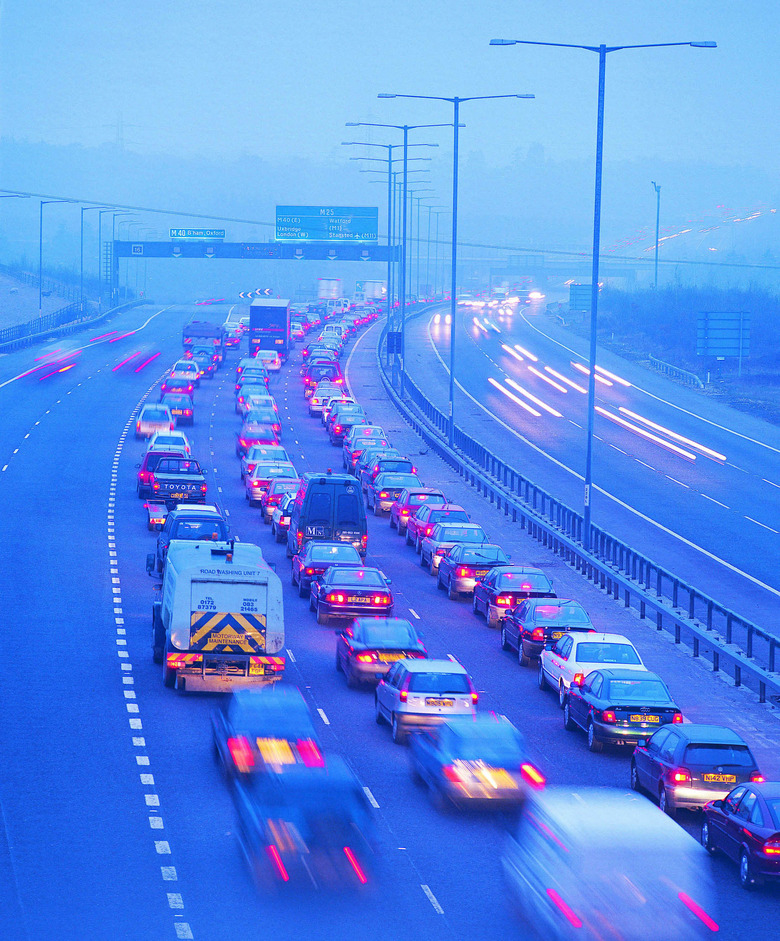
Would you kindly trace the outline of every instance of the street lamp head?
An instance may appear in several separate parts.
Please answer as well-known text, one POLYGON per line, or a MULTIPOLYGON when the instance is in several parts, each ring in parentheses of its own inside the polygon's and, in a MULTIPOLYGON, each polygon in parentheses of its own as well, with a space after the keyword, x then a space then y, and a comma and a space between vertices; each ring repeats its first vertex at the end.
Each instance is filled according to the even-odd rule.
POLYGON ((717 48, 717 43, 713 41, 702 41, 698 42, 691 42, 688 44, 692 47, 701 48, 717 48))
POLYGON ((389 99, 399 97, 395 94, 383 93, 378 93, 377 97, 381 99, 389 99))
POLYGON ((513 97, 515 97, 519 99, 535 99, 535 95, 533 94, 518 94, 513 97))
POLYGON ((491 39, 488 45, 495 46, 508 46, 516 44, 516 40, 498 39, 491 39))

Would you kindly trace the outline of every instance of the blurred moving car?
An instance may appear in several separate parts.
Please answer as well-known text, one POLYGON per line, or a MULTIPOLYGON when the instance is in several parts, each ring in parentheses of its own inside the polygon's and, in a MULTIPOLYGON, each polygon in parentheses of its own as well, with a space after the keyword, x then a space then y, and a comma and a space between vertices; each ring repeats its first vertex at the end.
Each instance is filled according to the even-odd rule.
POLYGON ((343 542, 309 541, 291 559, 291 582, 294 588, 297 584, 299 597, 306 597, 310 590, 312 582, 323 577, 331 566, 335 565, 358 568, 363 568, 363 560, 359 552, 354 546, 343 542))
POLYGON ((377 686, 375 694, 375 716, 377 724, 387 723, 391 725, 393 741, 397 744, 405 742, 409 729, 435 726, 453 717, 474 715, 477 709, 478 693, 465 668, 455 660, 431 659, 427 660, 403 660, 394 665, 383 680, 377 686))
POLYGON ((378 568, 364 567, 346 567, 342 565, 332 565, 322 577, 311 582, 310 593, 310 610, 315 611, 318 623, 323 625, 328 623, 333 618, 350 618, 374 614, 384 617, 392 617, 394 602, 393 595, 389 588, 390 580, 378 568))
POLYGON ((605 668, 592 671, 585 678, 574 677, 564 700, 563 713, 564 727, 570 732, 579 727, 587 733, 589 750, 600 753, 605 745, 636 744, 648 735, 648 731, 670 723, 677 724, 684 722, 682 712, 675 704, 665 683, 657 674, 647 671, 625 670, 618 668, 605 668))
POLYGON ((506 717, 490 713, 454 719, 409 737, 410 757, 413 777, 427 784, 432 800, 441 807, 450 802, 456 805, 483 804, 497 806, 522 803, 530 789, 544 788, 546 778, 531 760, 521 734, 506 717))
POLYGON ((551 599, 539 598, 525 600, 514 608, 509 610, 501 621, 501 645, 504 650, 517 649, 519 663, 523 666, 528 666, 532 658, 538 658, 545 647, 551 646, 567 632, 594 632, 595 628, 581 604, 577 601, 568 599, 551 599))
POLYGON ((702 845, 710 853, 721 852, 739 865, 739 880, 743 888, 750 890, 766 882, 780 880, 780 782, 757 782, 736 787, 725 798, 708 802, 705 806, 700 837, 702 845))
POLYGON ((630 782, 633 789, 644 791, 658 800, 660 808, 673 817, 679 809, 698 810, 712 800, 724 798, 737 784, 762 782, 764 778, 748 745, 739 734, 729 728, 703 724, 688 723, 660 730, 635 748, 630 767, 630 782))
POLYGON ((456 545, 440 559, 437 576, 437 587, 442 590, 446 590, 450 599, 455 600, 462 594, 471 594, 474 590, 477 580, 486 576, 492 567, 505 565, 511 560, 499 545, 484 544, 479 546, 456 545))
POLYGON ((236 433, 236 455, 241 457, 254 445, 269 445, 278 444, 278 437, 273 424, 249 420, 244 422, 239 432, 236 433))
POLYGON ((373 813, 364 789, 340 757, 330 756, 324 766, 313 771, 297 767, 282 775, 265 776, 255 775, 236 783, 234 798, 238 819, 238 835, 243 853, 258 883, 301 883, 311 888, 338 890, 362 887, 370 881, 374 839, 373 813))
POLYGON ((500 619, 506 611, 517 606, 521 601, 530 598, 552 598, 556 597, 551 580, 539 569, 531 566, 509 565, 498 565, 491 568, 484 577, 477 577, 473 592, 472 609, 474 614, 484 613, 488 627, 494 628, 499 626, 500 619))
POLYGON ((214 710, 211 717, 215 755, 229 778, 244 774, 283 773, 298 764, 308 768, 322 768, 324 761, 308 707, 300 691, 294 687, 278 683, 273 687, 261 690, 237 689, 219 709, 214 710))
POLYGON ((158 404, 146 404, 142 409, 136 422, 135 439, 148 438, 160 431, 172 431, 176 426, 170 410, 166 405, 158 404))
POLYGON ((544 938, 623 941, 691 941, 710 936, 718 930, 714 908, 715 897, 705 853, 692 837, 649 804, 643 807, 629 791, 598 787, 552 788, 530 793, 515 829, 506 840, 502 863, 509 894, 527 932, 544 938))
POLYGON ((580 679, 600 666, 618 666, 624 670, 646 671, 646 668, 638 652, 629 639, 620 634, 602 633, 578 633, 564 635, 555 642, 552 648, 543 650, 540 657, 538 684, 541 690, 551 687, 557 690, 559 695, 559 703, 562 709, 566 693, 575 677, 580 679))
POLYGON ((427 651, 420 637, 410 621, 401 618, 361 617, 353 620, 349 625, 338 632, 336 642, 336 670, 344 673, 348 687, 354 687, 361 683, 376 682, 387 674, 393 663, 403 659, 427 659, 427 651))
POLYGON ((180 425, 192 425, 194 422, 194 410, 192 397, 184 393, 167 393, 162 396, 161 405, 168 407, 175 421, 177 427, 180 425))

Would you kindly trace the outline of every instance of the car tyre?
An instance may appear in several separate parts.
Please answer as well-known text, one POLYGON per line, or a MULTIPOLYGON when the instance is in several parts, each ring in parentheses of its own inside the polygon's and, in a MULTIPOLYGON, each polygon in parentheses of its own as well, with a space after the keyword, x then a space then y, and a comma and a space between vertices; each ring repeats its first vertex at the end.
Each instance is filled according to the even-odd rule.
POLYGON ((739 878, 741 887, 747 891, 752 891, 760 884, 760 880, 755 876, 749 853, 747 849, 743 848, 741 853, 739 867, 739 878))
POLYGON ((373 505, 373 512, 376 517, 381 517, 383 512, 380 504, 375 502, 373 505))
POLYGON ((712 841, 711 834, 707 817, 705 815, 701 825, 700 834, 700 840, 701 844, 710 855, 715 855, 716 849, 712 841))
POLYGON ((395 711, 392 715, 391 725, 392 735, 392 739, 395 744, 402 745, 406 743, 406 735, 399 723, 395 711))
POLYGON ((589 750, 594 753, 599 753, 603 751, 603 743, 596 739, 595 726, 592 720, 588 722, 587 736, 589 750))
POLYGON ((441 577, 441 573, 439 570, 436 577, 436 586, 438 590, 444 590, 445 587, 441 577))
POLYGON ((558 693, 559 705, 562 710, 564 703, 566 696, 566 689, 564 685, 562 680, 560 680, 559 683, 558 693))
POLYGON ((298 593, 300 598, 305 598, 310 594, 310 589, 305 586, 299 577, 298 582, 298 593))
POLYGON ((344 672, 343 666, 341 662, 341 659, 337 650, 335 657, 335 666, 336 672, 344 672))
POLYGON ((329 616, 322 613, 318 604, 316 610, 317 619, 317 623, 321 625, 327 625, 330 619, 329 616))
POLYGON ((423 553, 421 551, 420 556, 420 562, 419 560, 420 567, 425 568, 428 564, 423 553))
POLYGON ((539 663, 538 672, 538 686, 541 691, 546 691, 549 687, 549 685, 544 672, 541 659, 540 659, 539 663))
POLYGON ((636 792, 641 792, 642 788, 639 779, 637 766, 633 758, 630 764, 629 783, 632 790, 636 792))
POLYGON ((401 525, 399 520, 396 525, 397 530, 399 535, 403 536, 406 533, 407 527, 401 525))
POLYGON ((478 616, 480 612, 479 611, 477 599, 475 593, 472 597, 472 610, 473 614, 478 616))
POLYGON ((415 547, 415 539, 411 536, 407 527, 405 534, 405 542, 407 546, 415 547))
POLYGON ((669 802, 668 795, 665 787, 662 786, 659 791, 659 809, 673 819, 676 817, 676 810, 673 805, 669 802))
POLYGON ((448 579, 447 590, 447 594, 449 599, 454 601, 459 599, 459 593, 453 588, 452 583, 452 578, 448 579))
POLYGON ((571 716, 570 711, 569 703, 567 698, 564 703, 563 712, 563 724, 566 731, 576 731, 577 726, 571 716))
POLYGON ((392 529, 396 529, 400 531, 399 527, 398 526, 396 522, 395 524, 392 513, 391 511, 389 518, 389 527, 392 529))
POLYGON ((501 644, 502 650, 507 651, 511 649, 506 632, 506 628, 502 626, 501 631, 501 644))
POLYGON ((523 645, 522 641, 518 641, 518 662, 520 666, 527 667, 530 665, 531 659, 525 654, 523 645))
POLYGON ((375 695, 375 720, 377 725, 381 725, 385 724, 385 720, 383 716, 378 702, 378 699, 375 695))
POLYGON ((343 671, 345 675, 347 688, 354 689, 360 687, 360 681, 356 676, 352 669, 351 665, 348 662, 343 671))

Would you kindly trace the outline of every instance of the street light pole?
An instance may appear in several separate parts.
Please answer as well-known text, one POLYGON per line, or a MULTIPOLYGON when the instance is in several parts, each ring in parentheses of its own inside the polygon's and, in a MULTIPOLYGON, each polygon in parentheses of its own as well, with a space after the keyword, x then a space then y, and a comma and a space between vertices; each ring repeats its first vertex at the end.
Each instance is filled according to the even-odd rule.
POLYGON ((659 246, 660 224, 660 200, 661 186, 654 181, 652 183, 656 196, 656 215, 655 238, 654 280, 654 290, 658 291, 658 268, 659 246))
POLYGON ((40 201, 39 214, 39 307, 39 317, 43 316, 42 307, 42 266, 43 244, 43 206, 47 204, 69 202, 72 200, 60 199, 48 199, 40 201))
POLYGON ((599 54, 599 69, 594 203, 593 243, 591 298, 591 321, 589 357, 588 414, 585 472, 584 476, 583 527, 581 542, 588 551, 591 547, 591 505, 593 437, 595 410, 595 376, 596 370, 599 261, 603 150, 603 131, 606 57, 608 53, 624 50, 676 46, 689 46, 705 48, 716 48, 715 42, 688 42, 643 44, 620 46, 607 46, 603 44, 597 46, 517 40, 492 39, 490 45, 504 46, 520 44, 580 49, 599 54))
POLYGON ((397 98, 431 100, 448 102, 453 105, 453 189, 452 212, 451 307, 450 344, 450 402, 449 441, 450 447, 454 446, 455 417, 454 412, 456 308, 457 250, 457 215, 458 179, 459 106, 462 102, 480 100, 511 98, 533 99, 533 94, 487 96, 455 97, 379 93, 378 98, 397 98))

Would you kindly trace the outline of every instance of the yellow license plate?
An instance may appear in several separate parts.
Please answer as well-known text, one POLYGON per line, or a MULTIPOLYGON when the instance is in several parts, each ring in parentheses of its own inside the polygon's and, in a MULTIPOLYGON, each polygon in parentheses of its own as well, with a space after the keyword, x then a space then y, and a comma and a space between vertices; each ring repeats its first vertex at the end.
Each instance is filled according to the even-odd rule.
POLYGON ((378 659, 383 662, 392 662, 404 659, 406 655, 403 653, 378 653, 378 659))
POLYGON ((561 638, 565 632, 561 631, 556 631, 551 634, 551 639, 555 641, 561 638))
POLYGON ((660 717, 655 715, 643 715, 636 714, 628 716, 631 723, 651 723, 658 724, 660 721, 660 717))
POLYGON ((264 667, 261 663, 260 665, 250 665, 249 672, 250 675, 264 675, 264 667))
POLYGON ((703 774, 703 780, 708 783, 736 783, 736 775, 713 773, 708 774, 703 774))
POLYGON ((426 706, 437 707, 450 707, 454 706, 454 699, 448 699, 426 698, 425 702, 426 706))
POLYGON ((356 604, 366 604, 370 603, 370 597, 362 596, 348 596, 347 603, 356 604))

